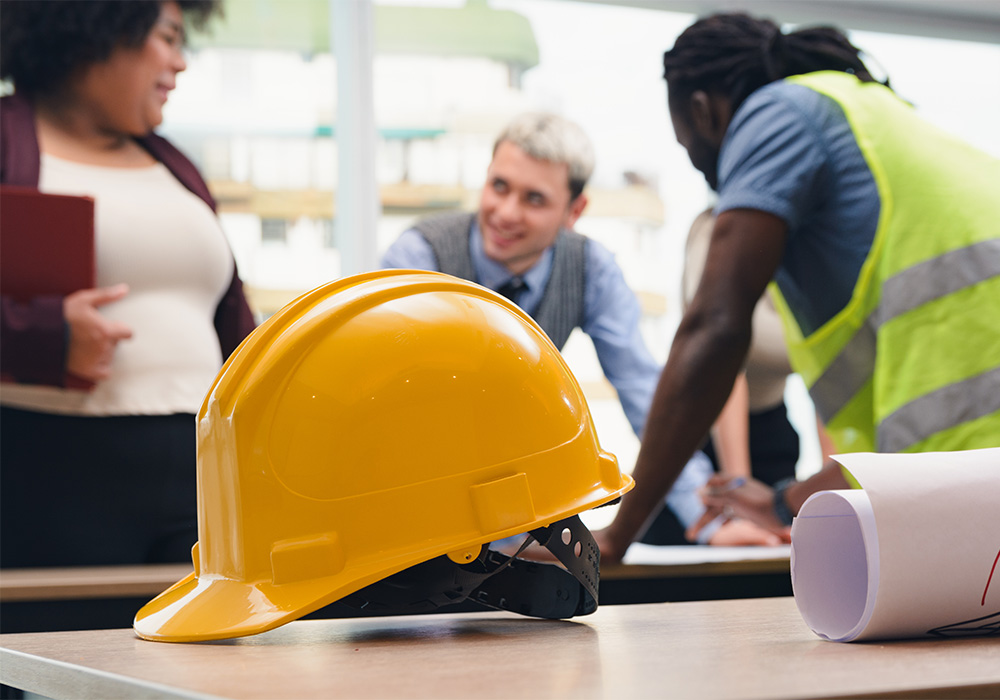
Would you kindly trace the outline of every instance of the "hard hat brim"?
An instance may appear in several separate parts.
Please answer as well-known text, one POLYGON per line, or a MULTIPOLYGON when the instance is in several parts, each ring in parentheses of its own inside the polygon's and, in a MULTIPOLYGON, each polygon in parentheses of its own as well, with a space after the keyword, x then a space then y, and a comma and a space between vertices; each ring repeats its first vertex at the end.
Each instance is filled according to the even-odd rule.
POLYGON ((302 615, 304 608, 321 597, 328 589, 318 592, 316 582, 284 587, 277 597, 278 587, 268 586, 271 590, 266 592, 260 587, 244 582, 221 578, 198 578, 193 572, 142 607, 136 615, 133 625, 135 631, 141 638, 154 641, 184 642, 217 640, 250 635, 270 630, 302 615))

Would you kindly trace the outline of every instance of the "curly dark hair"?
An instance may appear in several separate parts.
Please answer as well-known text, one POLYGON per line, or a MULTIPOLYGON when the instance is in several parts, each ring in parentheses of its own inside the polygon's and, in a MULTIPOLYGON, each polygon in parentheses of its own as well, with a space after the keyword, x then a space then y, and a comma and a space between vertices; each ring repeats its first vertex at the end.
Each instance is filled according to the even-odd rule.
MULTIPOLYGON (((107 59, 119 46, 138 47, 143 43, 160 15, 162 0, 1 0, 0 5, 0 78, 11 81, 17 91, 30 97, 59 89, 77 68, 107 59)), ((222 12, 221 0, 177 0, 177 4, 195 27, 203 28, 212 16, 222 12)))
POLYGON ((700 19, 683 32, 663 58, 664 76, 673 97, 682 97, 698 90, 722 94, 732 102, 734 110, 755 90, 769 83, 794 75, 823 70, 833 70, 851 73, 867 83, 875 81, 860 57, 861 51, 851 43, 843 32, 833 27, 804 28, 785 34, 773 20, 755 18, 743 13, 719 13, 700 19))

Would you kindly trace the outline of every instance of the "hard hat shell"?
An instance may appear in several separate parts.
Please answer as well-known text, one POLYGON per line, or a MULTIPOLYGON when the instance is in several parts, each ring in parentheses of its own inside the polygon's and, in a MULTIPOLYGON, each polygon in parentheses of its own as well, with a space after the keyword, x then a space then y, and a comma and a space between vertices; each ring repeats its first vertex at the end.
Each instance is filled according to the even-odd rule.
POLYGON ((621 474, 614 456, 600 449, 584 395, 559 352, 533 320, 506 299, 481 286, 440 273, 394 269, 348 277, 313 290, 290 303, 248 337, 224 365, 198 413, 198 475, 199 541, 193 549, 195 571, 140 609, 133 626, 142 638, 165 641, 199 641, 248 635, 277 627, 397 572, 444 554, 457 561, 472 559, 483 544, 546 525, 618 498, 632 487, 631 477, 621 474))

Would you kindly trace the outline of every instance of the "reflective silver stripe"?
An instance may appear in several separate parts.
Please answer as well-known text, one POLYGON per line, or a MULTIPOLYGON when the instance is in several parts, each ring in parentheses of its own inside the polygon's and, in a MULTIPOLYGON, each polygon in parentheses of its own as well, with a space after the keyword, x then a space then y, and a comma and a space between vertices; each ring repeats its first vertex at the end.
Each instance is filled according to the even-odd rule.
POLYGON ((809 392, 814 402, 817 413, 824 422, 829 422, 863 387, 872 376, 876 349, 876 335, 869 319, 850 340, 810 388, 809 392))
POLYGON ((883 283, 880 306, 875 309, 863 325, 809 389, 821 419, 828 422, 862 389, 873 374, 876 349, 876 332, 881 325, 926 303, 1000 275, 1000 239, 992 239, 954 250, 901 271, 883 283))
POLYGON ((876 327, 919 306, 1000 274, 1000 238, 980 242, 963 248, 951 251, 913 266, 889 278, 883 285, 880 306, 873 315, 876 322, 876 327))
POLYGON ((1000 410, 1000 366, 960 382, 948 385, 920 397, 899 408, 881 422, 877 430, 877 451, 882 452, 899 452, 941 431, 1000 410))

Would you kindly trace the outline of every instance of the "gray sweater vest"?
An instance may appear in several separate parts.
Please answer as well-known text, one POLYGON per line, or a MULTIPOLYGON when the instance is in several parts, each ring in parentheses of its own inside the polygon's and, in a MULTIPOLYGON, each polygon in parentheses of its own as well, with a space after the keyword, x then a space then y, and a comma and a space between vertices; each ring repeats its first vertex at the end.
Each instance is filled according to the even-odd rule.
MULTIPOLYGON (((586 236, 562 229, 556 239, 551 273, 538 308, 533 317, 546 333, 557 348, 562 349, 574 328, 581 326, 584 318, 585 260, 586 236)), ((454 212, 431 217, 418 222, 414 227, 427 241, 433 250, 440 271, 461 278, 477 282, 469 248, 469 232, 476 214, 454 212)))

